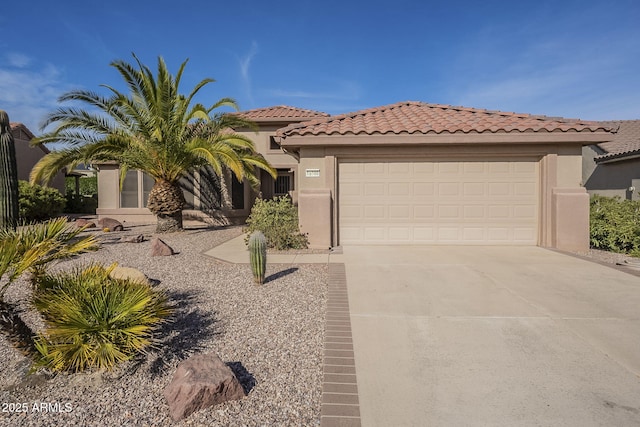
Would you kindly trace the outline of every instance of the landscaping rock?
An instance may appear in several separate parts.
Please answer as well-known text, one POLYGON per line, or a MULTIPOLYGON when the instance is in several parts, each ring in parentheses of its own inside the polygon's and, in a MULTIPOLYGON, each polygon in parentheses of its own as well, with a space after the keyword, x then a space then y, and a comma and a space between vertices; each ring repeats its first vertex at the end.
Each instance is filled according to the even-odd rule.
POLYGON ((162 240, 158 238, 154 238, 151 242, 151 256, 170 256, 175 254, 174 250, 162 240))
POLYGON ((126 237, 126 236, 121 238, 119 242, 128 243, 142 243, 144 240, 144 235, 142 234, 138 234, 138 235, 126 237))
POLYGON ((78 227, 95 228, 96 226, 97 225, 93 222, 85 219, 79 218, 75 220, 75 225, 78 227))
POLYGON ((117 266, 110 272, 109 276, 115 279, 127 279, 149 285, 151 285, 151 283, 147 276, 139 270, 134 268, 117 266))
POLYGON ((101 228, 105 229, 109 229, 109 231, 121 231, 125 230, 123 224, 116 220, 112 218, 105 218, 98 220, 98 222, 101 228))
POLYGON ((241 385, 229 367, 216 355, 212 353, 194 355, 179 364, 171 382, 164 390, 164 395, 169 405, 171 418, 176 421, 186 418, 194 412, 229 400, 241 399, 245 394, 241 385))

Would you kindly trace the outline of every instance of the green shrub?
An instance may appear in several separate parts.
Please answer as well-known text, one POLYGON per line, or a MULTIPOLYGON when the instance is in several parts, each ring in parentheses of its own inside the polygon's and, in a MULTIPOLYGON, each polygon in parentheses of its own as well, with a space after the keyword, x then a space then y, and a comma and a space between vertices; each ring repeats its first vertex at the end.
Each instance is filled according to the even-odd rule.
MULTIPOLYGON (((79 178, 79 194, 89 196, 96 195, 98 194, 97 183, 97 176, 84 176, 79 178)), ((75 182, 75 177, 70 176, 65 178, 65 185, 66 193, 74 192, 76 191, 75 182)))
POLYGON ((75 194, 73 191, 68 191, 65 197, 66 202, 65 205, 64 212, 67 213, 95 214, 98 202, 96 197, 89 197, 75 194))
POLYGON ((59 216, 63 211, 66 202, 65 199, 59 191, 55 189, 41 186, 36 184, 32 185, 22 179, 19 183, 19 216, 21 221, 25 222, 42 221, 59 216))
POLYGON ((45 332, 36 338, 36 347, 42 358, 35 364, 56 371, 81 371, 92 368, 109 370, 119 363, 130 359, 154 342, 153 333, 172 311, 163 294, 140 282, 110 278, 109 273, 116 265, 107 268, 99 265, 91 265, 82 269, 54 274, 46 274, 38 278, 34 295, 34 305, 43 316, 47 328, 45 332))
POLYGON ((290 198, 286 196, 282 196, 269 200, 257 199, 246 222, 247 239, 255 231, 261 231, 266 237, 268 247, 280 250, 291 249, 299 249, 308 247, 308 240, 306 235, 301 233, 299 228, 297 208, 291 202, 290 198))
POLYGON ((610 251, 628 253, 635 256, 640 255, 640 201, 622 200, 618 197, 606 197, 595 195, 591 197, 590 216, 590 242, 592 247, 610 251))

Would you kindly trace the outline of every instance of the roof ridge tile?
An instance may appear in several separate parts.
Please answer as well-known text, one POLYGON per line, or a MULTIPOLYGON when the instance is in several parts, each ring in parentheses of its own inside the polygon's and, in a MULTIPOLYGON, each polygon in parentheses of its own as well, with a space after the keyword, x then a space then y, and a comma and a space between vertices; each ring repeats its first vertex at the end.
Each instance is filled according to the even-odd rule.
POLYGON ((454 133, 458 132, 469 133, 525 132, 582 131, 609 131, 606 127, 596 122, 592 122, 520 113, 498 111, 440 104, 433 104, 416 101, 403 101, 387 105, 374 107, 333 116, 324 117, 298 124, 293 124, 279 130, 278 134, 283 137, 294 135, 327 135, 405 133, 454 133))

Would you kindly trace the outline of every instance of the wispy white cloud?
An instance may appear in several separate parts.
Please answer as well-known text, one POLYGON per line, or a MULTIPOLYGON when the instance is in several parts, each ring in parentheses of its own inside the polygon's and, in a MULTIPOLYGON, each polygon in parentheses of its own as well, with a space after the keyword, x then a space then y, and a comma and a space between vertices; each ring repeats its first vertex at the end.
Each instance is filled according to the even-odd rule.
POLYGON ((361 103, 362 93, 362 89, 358 83, 350 81, 337 81, 323 84, 328 89, 324 90, 285 89, 281 88, 264 90, 264 94, 271 104, 282 104, 295 103, 295 106, 315 109, 333 114, 352 111, 363 108, 361 103))
POLYGON ((640 48, 640 42, 633 32, 619 31, 612 27, 606 31, 585 32, 575 28, 556 32, 529 28, 518 31, 509 39, 483 34, 464 45, 458 46, 442 82, 444 97, 454 104, 494 109, 581 118, 585 119, 638 118, 640 109, 626 99, 640 99, 640 82, 637 76, 636 64, 640 48))
POLYGON ((32 61, 31 57, 21 53, 11 52, 7 54, 7 60, 10 66, 21 68, 27 67, 32 61))
POLYGON ((22 122, 33 132, 37 134, 41 123, 46 115, 57 107, 57 98, 64 92, 69 90, 70 86, 62 80, 62 72, 56 67, 50 64, 36 64, 29 56, 18 54, 4 57, 4 61, 0 61, 0 108, 6 110, 12 122, 22 122), (15 64, 15 58, 22 58, 17 62, 24 65, 18 69, 15 64))
POLYGON ((239 64, 241 76, 245 92, 247 97, 252 105, 253 107, 254 101, 252 87, 252 83, 250 71, 251 62, 258 52, 258 45, 256 41, 252 41, 251 46, 249 50, 243 57, 239 58, 239 64))

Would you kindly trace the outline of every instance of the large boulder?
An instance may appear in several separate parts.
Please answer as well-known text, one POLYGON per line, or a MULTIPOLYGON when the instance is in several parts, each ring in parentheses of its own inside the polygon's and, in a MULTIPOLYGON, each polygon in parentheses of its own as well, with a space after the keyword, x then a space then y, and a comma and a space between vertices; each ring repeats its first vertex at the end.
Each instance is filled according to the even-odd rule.
POLYGON ((174 250, 162 240, 156 237, 151 242, 151 256, 170 256, 175 254, 174 250))
POLYGON ((145 274, 139 270, 131 267, 116 266, 110 273, 109 276, 115 279, 126 279, 139 282, 144 284, 151 285, 151 282, 145 274))
POLYGON ((99 219, 98 222, 101 228, 105 229, 106 228, 110 230, 108 231, 121 231, 125 230, 123 224, 116 220, 112 218, 104 217, 106 218, 99 219))
POLYGON ((179 364, 171 382, 164 390, 164 395, 168 403, 172 420, 177 421, 187 417, 194 412, 229 400, 241 399, 245 395, 243 388, 230 368, 216 355, 212 353, 207 353, 193 356, 179 364))

